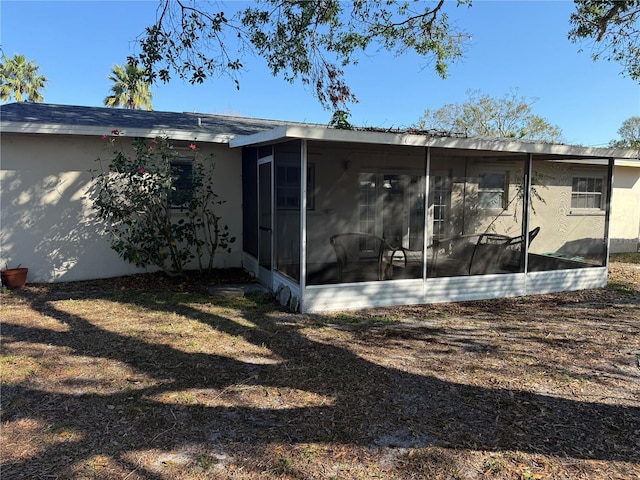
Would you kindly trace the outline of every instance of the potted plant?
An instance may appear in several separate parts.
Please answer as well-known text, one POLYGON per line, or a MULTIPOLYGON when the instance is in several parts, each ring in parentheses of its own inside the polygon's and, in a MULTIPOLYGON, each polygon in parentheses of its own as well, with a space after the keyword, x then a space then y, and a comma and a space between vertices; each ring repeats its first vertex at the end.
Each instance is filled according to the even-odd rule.
POLYGON ((28 268, 23 267, 19 264, 16 268, 6 268, 0 271, 1 280, 3 285, 10 289, 19 288, 24 286, 27 278, 28 268))

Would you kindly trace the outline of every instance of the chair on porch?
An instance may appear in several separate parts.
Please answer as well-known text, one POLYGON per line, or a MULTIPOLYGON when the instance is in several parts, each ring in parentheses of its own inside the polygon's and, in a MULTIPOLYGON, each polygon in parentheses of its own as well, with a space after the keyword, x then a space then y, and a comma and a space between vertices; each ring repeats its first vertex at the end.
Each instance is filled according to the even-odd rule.
POLYGON ((337 234, 330 237, 330 242, 336 255, 338 270, 338 281, 346 282, 368 281, 389 279, 392 275, 394 253, 398 250, 390 246, 383 238, 370 234, 357 232, 337 234))
POLYGON ((528 238, 528 244, 530 244, 540 231, 540 227, 536 227, 526 235, 522 235, 511 237, 495 234, 480 234, 471 256, 469 264, 469 274, 507 273, 520 271, 522 266, 522 255, 525 238, 528 238))
POLYGON ((517 272, 521 269, 523 260, 522 255, 524 251, 524 243, 526 238, 528 246, 536 237, 540 230, 539 226, 532 230, 526 235, 522 235, 511 238, 505 246, 505 252, 501 261, 503 270, 511 272, 517 272))

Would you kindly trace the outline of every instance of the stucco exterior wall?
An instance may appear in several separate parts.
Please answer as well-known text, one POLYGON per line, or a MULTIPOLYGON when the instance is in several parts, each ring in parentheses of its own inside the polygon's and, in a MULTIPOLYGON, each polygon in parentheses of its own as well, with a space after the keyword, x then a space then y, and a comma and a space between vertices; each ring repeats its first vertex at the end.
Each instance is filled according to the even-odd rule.
MULTIPOLYGON (((110 249, 108 239, 101 234, 102 229, 92 214, 91 202, 87 195, 91 182, 90 170, 100 168, 95 159, 109 154, 104 149, 104 141, 99 137, 2 133, 0 156, 0 267, 20 265, 29 268, 28 282, 50 282, 112 277, 146 271, 135 267, 122 260, 110 249)), ((231 254, 218 252, 215 267, 239 267, 241 263, 241 151, 229 149, 227 145, 214 145, 198 144, 204 154, 214 153, 216 166, 214 187, 221 199, 227 202, 217 210, 236 238, 231 254)))
POLYGON ((614 170, 614 185, 612 197, 612 204, 610 230, 610 249, 611 253, 635 252, 640 251, 640 167, 616 166, 614 170))
POLYGON ((530 228, 541 227, 540 233, 530 247, 532 253, 541 254, 560 254, 568 256, 579 256, 603 262, 602 254, 604 250, 606 209, 602 208, 572 208, 572 183, 574 178, 579 177, 600 178, 606 185, 607 165, 587 165, 565 162, 547 162, 535 161, 533 168, 533 178, 538 183, 535 187, 538 196, 532 196, 532 207, 530 213, 530 228))

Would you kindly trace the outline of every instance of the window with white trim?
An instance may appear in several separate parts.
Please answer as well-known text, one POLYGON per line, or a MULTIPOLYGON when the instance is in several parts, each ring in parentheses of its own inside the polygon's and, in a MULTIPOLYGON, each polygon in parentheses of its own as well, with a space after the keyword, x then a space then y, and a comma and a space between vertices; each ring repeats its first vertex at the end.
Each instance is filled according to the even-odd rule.
POLYGON ((482 209, 502 209, 506 208, 508 201, 508 187, 508 177, 505 171, 499 172, 488 172, 479 175, 478 182, 478 207, 482 209))
POLYGON ((571 204, 571 208, 576 209, 603 209, 604 179, 601 177, 581 176, 579 177, 573 177, 572 181, 571 204))
POLYGON ((451 205, 451 178, 449 172, 439 172, 435 171, 432 175, 431 193, 433 197, 432 203, 433 211, 433 235, 435 239, 441 239, 447 237, 447 224, 449 220, 451 205))

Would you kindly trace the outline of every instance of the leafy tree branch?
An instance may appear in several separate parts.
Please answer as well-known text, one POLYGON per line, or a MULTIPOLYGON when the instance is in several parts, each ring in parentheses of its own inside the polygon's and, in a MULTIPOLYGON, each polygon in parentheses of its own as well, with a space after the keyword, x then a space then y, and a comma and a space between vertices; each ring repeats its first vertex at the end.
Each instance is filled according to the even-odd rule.
POLYGON ((616 148, 626 148, 635 149, 640 160, 640 116, 634 116, 625 120, 617 132, 620 136, 620 139, 611 141, 609 146, 616 148))
MULTIPOLYGON (((169 81, 173 73, 192 83, 201 83, 210 76, 229 75, 239 88, 239 74, 244 67, 242 58, 249 55, 262 56, 273 75, 279 75, 289 82, 299 80, 310 87, 323 106, 335 110, 357 100, 344 78, 344 67, 358 63, 358 55, 376 46, 400 54, 410 50, 435 63, 435 71, 445 78, 448 65, 462 55, 464 46, 469 36, 449 25, 444 0, 432 2, 374 0, 346 2, 335 0, 290 1, 286 0, 260 0, 228 17, 217 3, 205 4, 182 0, 161 0, 154 25, 148 27, 140 40, 141 53, 129 60, 140 62, 150 80, 169 81)), ((469 0, 458 0, 457 5, 471 4, 469 0)))
POLYGON ((562 132, 560 128, 550 123, 545 119, 533 113, 532 106, 536 99, 528 100, 524 97, 519 97, 515 89, 500 98, 495 98, 474 89, 468 92, 469 99, 465 102, 460 104, 447 104, 436 110, 427 109, 418 123, 418 128, 441 131, 450 134, 463 134, 470 136, 513 138, 543 141, 551 143, 558 143, 562 141, 562 132))
POLYGON ((604 59, 621 63, 623 67, 623 73, 635 80, 640 80, 640 0, 575 0, 576 10, 570 17, 572 28, 568 35, 569 39, 575 43, 580 42, 585 43, 591 50, 591 55, 594 60, 604 59))

